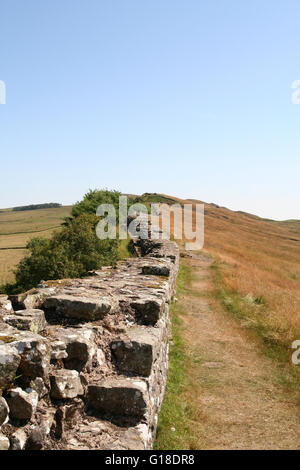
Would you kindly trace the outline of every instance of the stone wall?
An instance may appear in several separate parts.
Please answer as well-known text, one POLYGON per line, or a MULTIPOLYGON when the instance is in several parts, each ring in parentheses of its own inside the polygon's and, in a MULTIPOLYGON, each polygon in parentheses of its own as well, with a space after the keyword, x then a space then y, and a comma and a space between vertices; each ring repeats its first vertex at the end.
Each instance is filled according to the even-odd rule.
POLYGON ((141 256, 119 262, 116 268, 105 267, 83 279, 78 279, 42 282, 37 288, 19 296, 0 296, 0 449, 151 449, 154 441, 159 413, 165 389, 168 364, 169 304, 175 289, 179 263, 179 252, 176 243, 166 240, 138 240, 134 241, 136 249, 141 256))

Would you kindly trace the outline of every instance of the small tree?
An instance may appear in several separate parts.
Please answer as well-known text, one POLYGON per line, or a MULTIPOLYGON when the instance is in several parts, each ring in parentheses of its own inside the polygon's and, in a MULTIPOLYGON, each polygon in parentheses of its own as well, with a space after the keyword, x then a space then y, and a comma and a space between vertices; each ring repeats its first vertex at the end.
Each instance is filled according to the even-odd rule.
POLYGON ((121 193, 115 190, 110 191, 106 189, 104 190, 99 190, 90 190, 85 195, 82 201, 76 203, 73 207, 71 213, 72 217, 77 217, 83 213, 96 214, 97 207, 101 204, 112 204, 115 208, 118 215, 119 199, 121 193))
POLYGON ((11 293, 27 290, 37 285, 42 280, 50 280, 81 277, 91 270, 99 269, 102 265, 114 265, 119 258, 119 241, 109 239, 99 240, 96 235, 96 226, 100 219, 94 214, 99 204, 103 202, 107 203, 107 199, 103 200, 104 195, 110 195, 109 199, 115 203, 119 196, 118 192, 90 191, 84 198, 82 202, 75 204, 73 217, 67 220, 61 230, 54 233, 51 239, 37 238, 32 238, 26 246, 30 253, 22 259, 15 271, 16 283, 5 287, 6 292, 11 293))

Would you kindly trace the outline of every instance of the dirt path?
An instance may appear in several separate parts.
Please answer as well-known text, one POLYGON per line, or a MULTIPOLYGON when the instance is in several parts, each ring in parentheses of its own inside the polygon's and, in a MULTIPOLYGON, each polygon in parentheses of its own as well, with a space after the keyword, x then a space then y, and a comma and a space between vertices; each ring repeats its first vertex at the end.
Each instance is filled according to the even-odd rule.
POLYGON ((192 355, 192 377, 194 382, 192 399, 196 401, 202 426, 202 434, 199 438, 199 447, 211 449, 300 449, 300 431, 299 408, 294 397, 287 393, 278 381, 279 373, 273 361, 262 355, 256 341, 227 313, 213 299, 209 294, 213 288, 210 265, 211 261, 210 256, 193 254, 193 258, 184 259, 183 262, 192 266, 193 280, 190 290, 179 298, 186 313, 184 317, 184 336, 192 355))

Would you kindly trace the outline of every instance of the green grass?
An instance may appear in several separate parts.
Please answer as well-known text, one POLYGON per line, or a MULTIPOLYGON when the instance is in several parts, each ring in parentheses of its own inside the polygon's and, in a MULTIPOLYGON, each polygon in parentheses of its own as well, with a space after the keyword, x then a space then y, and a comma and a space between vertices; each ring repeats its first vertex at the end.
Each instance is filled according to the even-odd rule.
POLYGON ((173 302, 171 306, 172 332, 172 339, 170 347, 169 362, 169 368, 166 392, 160 414, 156 440, 154 448, 158 450, 182 450, 194 448, 194 436, 196 416, 196 411, 193 403, 189 400, 187 395, 192 385, 189 372, 191 357, 188 348, 183 339, 182 332, 183 325, 181 317, 185 314, 183 306, 180 303, 180 296, 186 292, 191 279, 191 269, 185 265, 181 265, 178 278, 177 288, 178 302, 173 302))
POLYGON ((132 241, 131 239, 128 239, 124 240, 120 240, 119 247, 119 255, 121 259, 130 258, 130 257, 134 257, 135 255, 133 248, 132 241))

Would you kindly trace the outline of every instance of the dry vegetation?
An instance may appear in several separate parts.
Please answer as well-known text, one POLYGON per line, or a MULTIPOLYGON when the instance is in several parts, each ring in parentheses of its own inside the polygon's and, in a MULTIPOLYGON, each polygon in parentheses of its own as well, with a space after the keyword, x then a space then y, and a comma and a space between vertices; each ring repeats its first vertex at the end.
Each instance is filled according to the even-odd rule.
POLYGON ((299 396, 296 387, 299 380, 278 362, 264 355, 259 343, 252 332, 225 311, 213 294, 214 290, 212 263, 214 258, 204 253, 194 253, 190 256, 182 259, 178 287, 178 302, 172 305, 173 332, 170 350, 170 365, 167 389, 160 417, 156 448, 167 449, 299 449, 299 396))
MULTIPOLYGON (((205 203, 205 242, 203 254, 194 253, 181 261, 181 268, 190 269, 189 279, 185 279, 184 290, 178 293, 179 301, 173 314, 173 330, 181 320, 180 330, 172 337, 168 386, 159 422, 159 430, 156 448, 175 449, 295 449, 299 447, 298 434, 300 389, 299 384, 299 367, 291 363, 291 342, 300 337, 300 221, 275 222, 205 203), (179 343, 184 354, 185 365, 180 369, 182 387, 178 390, 172 372, 179 360, 175 353, 179 343), (184 410, 184 420, 181 413, 174 413, 174 409, 184 410)), ((174 202, 184 203, 188 202, 174 198, 174 202)), ((179 243, 183 252, 184 243, 179 243)))
POLYGON ((64 217, 70 215, 71 206, 67 206, 51 209, 47 209, 19 212, 14 212, 10 210, 0 211, 0 285, 6 282, 11 282, 15 279, 12 270, 23 257, 26 253, 26 244, 31 238, 36 236, 49 237, 54 230, 60 227, 64 217))
MULTIPOLYGON (((205 238, 204 251, 212 255, 215 259, 213 266, 215 276, 216 292, 224 307, 241 320, 244 326, 248 326, 258 334, 265 344, 268 354, 276 353, 276 358, 286 363, 289 359, 292 341, 300 338, 300 221, 295 220, 280 222, 264 219, 242 212, 236 212, 211 204, 205 204, 205 238)), ((187 201, 174 198, 174 202, 184 203, 191 202, 201 202, 193 200, 187 201)))
POLYGON ((206 224, 205 249, 219 260, 216 265, 218 273, 216 280, 223 284, 223 289, 220 293, 227 308, 248 322, 263 338, 267 343, 289 347, 294 339, 300 337, 300 233, 295 232, 295 227, 300 229, 300 222, 292 224, 279 223, 267 221, 240 213, 235 213, 225 209, 208 207, 206 211, 206 224))

